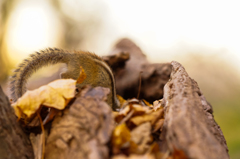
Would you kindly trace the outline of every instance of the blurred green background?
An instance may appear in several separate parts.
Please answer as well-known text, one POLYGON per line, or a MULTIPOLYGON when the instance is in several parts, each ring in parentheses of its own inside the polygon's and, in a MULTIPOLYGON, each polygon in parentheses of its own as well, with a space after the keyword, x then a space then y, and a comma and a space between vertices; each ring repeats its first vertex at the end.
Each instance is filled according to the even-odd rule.
MULTIPOLYGON (((103 0, 19 0, 0 0, 0 83, 3 87, 5 92, 8 93, 7 86, 7 81, 13 69, 25 58, 31 53, 49 47, 57 47, 66 49, 87 50, 102 55, 106 55, 120 38, 126 37, 131 39, 145 52, 150 62, 168 62, 175 60, 181 63, 185 68, 191 77, 197 81, 201 90, 207 99, 213 106, 215 119, 220 126, 227 141, 230 157, 234 159, 240 158, 240 102, 239 98, 240 90, 240 27, 239 18, 240 12, 237 1, 219 1, 215 0, 209 1, 201 0, 193 1, 187 0, 177 1, 166 1, 158 0, 154 1, 141 0, 123 0, 119 1, 103 0)), ((38 76, 44 76, 49 77, 52 73, 48 70, 44 69, 35 75, 37 80, 38 76)), ((59 66, 50 68, 53 72, 57 70, 59 66)))

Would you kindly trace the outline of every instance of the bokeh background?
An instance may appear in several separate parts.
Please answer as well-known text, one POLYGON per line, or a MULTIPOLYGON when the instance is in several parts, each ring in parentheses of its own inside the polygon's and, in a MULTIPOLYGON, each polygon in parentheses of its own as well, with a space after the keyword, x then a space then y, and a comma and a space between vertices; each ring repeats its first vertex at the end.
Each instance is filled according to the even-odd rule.
MULTIPOLYGON (((170 62, 173 60, 180 62, 185 68, 192 78, 196 80, 207 99, 213 106, 215 119, 220 126, 227 141, 230 157, 234 159, 240 158, 240 57, 240 2, 227 0, 174 0, 165 1, 161 0, 124 0, 118 1, 104 0, 0 0, 0 83, 7 94, 7 80, 14 68, 25 58, 31 53, 49 47, 57 47, 66 49, 87 50, 102 55, 108 54, 115 43, 121 38, 126 37, 132 39, 144 52, 147 56, 149 61, 156 63, 161 62, 170 62)), ((58 66, 54 66, 41 71, 32 77, 37 78, 44 76, 51 76, 51 71, 55 72, 58 66)))

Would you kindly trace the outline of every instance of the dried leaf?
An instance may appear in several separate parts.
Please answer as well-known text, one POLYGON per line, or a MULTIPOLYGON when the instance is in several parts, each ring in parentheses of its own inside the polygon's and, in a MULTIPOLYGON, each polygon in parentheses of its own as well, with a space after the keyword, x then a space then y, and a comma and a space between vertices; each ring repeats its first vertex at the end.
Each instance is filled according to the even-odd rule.
POLYGON ((149 113, 143 114, 145 115, 140 115, 132 117, 130 120, 130 122, 131 122, 135 125, 139 125, 146 122, 151 122, 151 125, 153 125, 161 118, 163 118, 163 109, 159 109, 158 111, 154 111, 149 113))
POLYGON ((172 153, 172 158, 175 159, 188 159, 189 158, 183 150, 177 149, 175 147, 172 153))
POLYGON ((119 112, 114 114, 115 115, 114 118, 117 123, 120 123, 123 119, 123 118, 127 116, 127 115, 130 111, 130 106, 128 106, 126 107, 119 112))
POLYGON ((136 99, 125 102, 125 107, 119 112, 114 114, 115 121, 119 124, 114 131, 121 130, 118 134, 113 137, 111 142, 116 144, 112 147, 112 151, 114 155, 118 155, 119 158, 130 158, 138 156, 138 158, 144 158, 148 155, 154 158, 158 158, 166 155, 160 152, 159 148, 156 142, 152 143, 153 138, 152 134, 161 128, 163 124, 164 120, 164 110, 159 101, 155 102, 155 108, 151 105, 146 106, 146 104, 142 104, 136 99), (124 154, 129 157, 124 156, 118 154, 124 154), (132 155, 136 153, 138 155, 132 155), (126 141, 126 137, 128 137, 127 139, 126 141))
POLYGON ((127 115, 129 119, 128 113, 129 114, 131 112, 133 112, 130 117, 134 116, 143 115, 146 113, 153 111, 148 108, 150 107, 144 107, 140 105, 136 104, 130 104, 128 105, 118 113, 115 117, 115 121, 118 123, 120 123, 123 119, 124 121, 124 119, 127 115))
POLYGON ((154 117, 152 121, 151 122, 152 126, 153 125, 157 122, 159 122, 157 121, 164 118, 163 114, 164 116, 164 110, 162 109, 158 109, 158 110, 151 113, 154 117))
POLYGON ((82 67, 81 65, 80 68, 80 72, 79 76, 77 80, 77 84, 81 84, 87 77, 87 76, 83 68, 82 67))
POLYGON ((121 148, 119 147, 121 147, 128 142, 130 142, 131 136, 130 130, 127 128, 126 124, 122 124, 117 126, 116 127, 113 132, 112 139, 112 145, 115 147, 121 148))
POLYGON ((124 98, 119 95, 116 95, 118 100, 119 100, 120 104, 120 109, 121 107, 126 101, 124 98))
POLYGON ((148 151, 148 153, 158 153, 160 149, 159 150, 159 145, 155 142, 153 142, 153 143, 150 147, 148 151))
POLYGON ((22 97, 17 100, 17 102, 13 103, 12 106, 14 108, 16 116, 25 118, 29 118, 38 111, 41 105, 43 105, 61 110, 65 108, 65 107, 68 103, 75 95, 76 84, 76 80, 68 79, 59 79, 39 88, 32 91, 27 91, 22 97))
POLYGON ((112 159, 154 159, 156 158, 152 155, 151 154, 141 155, 131 154, 133 155, 128 156, 128 157, 124 155, 117 155, 112 157, 112 159))
POLYGON ((136 116, 130 119, 130 122, 134 123, 135 125, 139 125, 145 122, 149 122, 153 120, 154 118, 155 117, 151 114, 144 114, 146 115, 136 116))
POLYGON ((162 103, 162 98, 161 100, 157 100, 153 102, 153 108, 155 111, 159 109, 162 109, 163 108, 162 103))
POLYGON ((154 141, 148 150, 147 154, 149 154, 154 155, 156 159, 166 159, 167 157, 168 155, 169 157, 169 152, 164 152, 166 153, 161 152, 158 144, 156 144, 158 143, 154 141))
POLYGON ((133 129, 131 133, 131 140, 135 143, 137 144, 137 148, 135 152, 133 153, 141 154, 145 153, 150 147, 150 143, 152 142, 151 130, 151 126, 150 122, 148 122, 143 124, 142 124, 139 126, 133 129))
POLYGON ((112 141, 113 150, 113 154, 118 154, 122 151, 124 151, 124 153, 128 155, 137 151, 137 147, 136 143, 134 143, 131 139, 131 135, 130 131, 127 127, 125 123, 124 123, 120 125, 119 125, 114 129, 111 141, 112 141))
POLYGON ((153 132, 152 130, 153 133, 160 129, 161 128, 162 128, 164 121, 164 119, 160 119, 160 120, 157 121, 159 122, 155 122, 157 123, 153 125, 153 132))
POLYGON ((137 105, 139 104, 134 104, 133 106, 132 104, 132 109, 134 109, 135 113, 134 112, 134 116, 137 115, 142 115, 146 113, 152 112, 152 111, 149 107, 145 106, 137 105))
POLYGON ((152 107, 152 105, 148 102, 146 100, 142 99, 142 100, 146 106, 152 107))

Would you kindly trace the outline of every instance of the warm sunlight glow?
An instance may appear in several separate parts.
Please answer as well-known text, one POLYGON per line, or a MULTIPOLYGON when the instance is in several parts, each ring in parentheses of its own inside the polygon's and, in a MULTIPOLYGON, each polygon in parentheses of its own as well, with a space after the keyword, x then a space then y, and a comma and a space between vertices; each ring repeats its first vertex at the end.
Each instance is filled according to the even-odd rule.
POLYGON ((10 58, 16 61, 20 60, 24 58, 29 54, 40 49, 46 48, 47 47, 54 46, 58 43, 57 38, 59 34, 59 27, 58 23, 59 23, 46 2, 42 1, 22 1, 17 7, 14 11, 11 16, 8 24, 7 37, 6 41, 7 41, 8 52, 10 53, 10 58))
MULTIPOLYGON (((106 16, 101 17, 104 22, 101 37, 94 37, 95 40, 99 39, 97 43, 99 47, 95 48, 93 42, 88 42, 90 47, 84 48, 100 54, 107 51, 116 40, 123 37, 128 37, 134 40, 148 54, 148 58, 154 62, 164 59, 165 61, 174 60, 173 56, 180 53, 198 52, 198 48, 208 48, 205 50, 223 50, 222 58, 232 61, 240 67, 240 49, 239 45, 240 41, 240 25, 239 20, 240 10, 238 1, 216 0, 200 0, 196 1, 188 0, 171 0, 167 1, 159 0, 152 1, 146 0, 130 0, 113 1, 105 0, 106 8, 106 16)), ((39 1, 25 0, 19 2, 10 19, 7 35, 7 39, 8 49, 13 59, 20 59, 17 53, 21 53, 21 59, 26 57, 26 55, 35 51, 43 48, 55 46, 62 35, 61 26, 56 14, 50 6, 47 0, 39 1)), ((74 0, 63 1, 73 7, 73 10, 64 10, 75 18, 88 18, 81 15, 75 14, 74 9, 84 7, 85 10, 92 9, 91 5, 97 5, 97 0, 85 1, 90 5, 79 5, 79 2, 74 0)), ((201 53, 208 54, 212 53, 203 50, 201 53)), ((97 14, 95 11, 93 14, 97 14)))
POLYGON ((194 48, 197 46, 201 46, 213 49, 225 49, 230 52, 240 60, 240 49, 239 45, 240 41, 240 24, 238 19, 240 14, 239 1, 215 0, 201 0, 197 1, 187 0, 171 0, 167 1, 159 0, 152 1, 144 0, 141 1, 137 0, 132 0, 110 1, 106 0, 108 7, 111 11, 111 15, 114 19, 115 24, 119 27, 119 31, 123 34, 136 40, 144 50, 150 54, 149 57, 153 60, 157 60, 162 57, 167 56, 167 52, 178 52, 181 46, 179 43, 187 45, 188 48, 194 48), (161 54, 159 50, 166 50, 165 54, 161 54))

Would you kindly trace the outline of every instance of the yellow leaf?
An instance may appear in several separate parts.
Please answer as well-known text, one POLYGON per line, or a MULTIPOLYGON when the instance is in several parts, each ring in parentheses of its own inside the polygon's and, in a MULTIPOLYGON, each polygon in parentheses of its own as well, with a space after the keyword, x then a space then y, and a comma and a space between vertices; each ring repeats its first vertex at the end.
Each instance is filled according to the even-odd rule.
POLYGON ((150 107, 153 106, 151 104, 144 99, 141 100, 145 103, 143 104, 145 104, 150 107))
POLYGON ((70 79, 58 79, 60 80, 55 80, 55 81, 48 84, 48 86, 49 86, 57 90, 58 94, 59 93, 65 98, 70 99, 68 98, 73 98, 75 94, 76 84, 76 80, 70 79))
POLYGON ((125 104, 126 100, 124 98, 119 95, 116 95, 118 100, 119 100, 120 104, 120 108, 123 104, 124 102, 125 104))
POLYGON ((134 123, 135 125, 139 125, 145 122, 148 122, 153 120, 154 118, 155 117, 151 114, 143 114, 145 115, 137 116, 136 116, 130 119, 130 121, 134 123))
MULTIPOLYGON (((128 105, 124 108, 122 110, 121 109, 119 113, 114 116, 115 121, 118 123, 119 123, 123 120, 124 120, 125 117, 130 118, 133 116, 137 116, 147 114, 145 113, 150 113, 154 110, 150 109, 150 107, 146 107, 146 106, 144 107, 138 104, 130 104, 128 105), (128 115, 132 114, 131 115, 131 116, 128 115)), ((126 119, 125 121, 127 121, 126 119)))
POLYGON ((120 148, 121 146, 127 142, 129 142, 131 138, 131 134, 129 129, 127 127, 125 123, 117 126, 116 127, 113 132, 112 138, 112 142, 113 146, 120 148))
POLYGON ((17 102, 13 103, 12 106, 14 108, 16 116, 21 117, 25 117, 29 118, 38 111, 41 105, 45 105, 45 106, 62 110, 68 104, 69 100, 75 96, 76 82, 76 80, 68 79, 59 79, 39 88, 32 91, 27 91, 22 97, 17 100, 17 102))
POLYGON ((127 154, 133 153, 137 151, 137 147, 136 143, 131 140, 131 133, 129 129, 128 128, 125 123, 124 123, 115 127, 115 129, 114 129, 111 141, 112 144, 113 154, 118 154, 123 148, 127 154))

